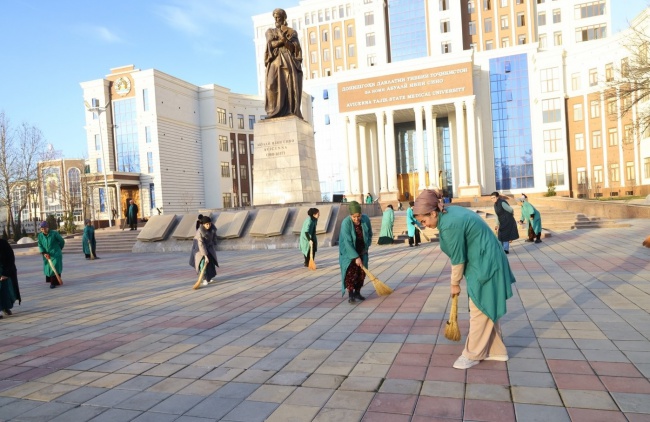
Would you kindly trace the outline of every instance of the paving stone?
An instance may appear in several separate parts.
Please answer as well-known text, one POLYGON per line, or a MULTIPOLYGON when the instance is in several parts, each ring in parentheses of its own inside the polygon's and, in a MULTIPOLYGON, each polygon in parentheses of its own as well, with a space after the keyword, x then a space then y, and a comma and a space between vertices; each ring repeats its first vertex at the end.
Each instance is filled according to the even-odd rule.
POLYGON ((245 400, 238 405, 227 414, 224 416, 223 420, 231 421, 250 422, 264 422, 270 414, 276 410, 279 405, 280 404, 268 402, 258 402, 249 400, 245 400))
POLYGON ((361 391, 374 392, 378 391, 379 387, 383 383, 383 378, 373 377, 348 377, 341 385, 338 389, 342 390, 361 391))
POLYGON ((316 414, 322 409, 318 406, 305 406, 285 404, 281 404, 266 420, 269 422, 310 422, 315 419, 316 414))
POLYGON ((206 398, 202 396, 180 395, 173 395, 162 401, 150 409, 150 412, 164 413, 169 414, 181 415, 191 409, 206 398))
POLYGON ((613 410, 617 410, 618 408, 609 393, 602 391, 574 390, 558 389, 559 392, 565 407, 570 407, 590 409, 613 410))
POLYGON ((514 403, 516 417, 518 421, 535 422, 571 422, 569 415, 564 407, 535 404, 528 404, 516 402, 514 403))
POLYGON ((611 394, 618 405, 623 412, 637 413, 650 414, 650 394, 644 394, 624 393, 612 392, 611 394))
MULTIPOLYGON (((51 403, 46 403, 32 408, 23 413, 16 415, 16 419, 20 420, 38 422, 42 421, 45 422, 66 412, 76 407, 75 405, 67 403, 61 403, 53 402, 51 403)), ((2 409, 0 409, 0 415, 2 415, 2 409)))
POLYGON ((553 406, 561 406, 563 405, 559 395, 557 389, 553 388, 525 387, 527 386, 513 386, 511 389, 513 402, 518 403, 553 406))
POLYGON ((288 397, 283 403, 293 405, 316 406, 320 407, 324 406, 330 398, 335 390, 319 388, 297 387, 288 397))
POLYGON ((465 384, 460 382, 438 381, 423 381, 420 396, 457 398, 462 399, 465 397, 465 384))
POLYGON ((474 384, 467 384, 465 395, 467 399, 480 400, 503 401, 511 401, 510 389, 506 386, 498 385, 474 384))

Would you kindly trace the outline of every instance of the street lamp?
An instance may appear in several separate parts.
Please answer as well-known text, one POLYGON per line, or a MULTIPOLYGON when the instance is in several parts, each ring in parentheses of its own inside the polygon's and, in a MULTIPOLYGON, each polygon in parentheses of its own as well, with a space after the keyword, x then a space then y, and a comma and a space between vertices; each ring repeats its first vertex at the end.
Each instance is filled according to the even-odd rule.
POLYGON ((105 193, 107 201, 108 206, 107 213, 108 217, 109 227, 112 227, 112 205, 111 196, 108 189, 106 168, 108 163, 105 157, 102 137, 101 124, 101 113, 106 111, 110 101, 106 103, 104 107, 95 106, 91 106, 86 100, 84 102, 86 109, 90 112, 98 112, 98 125, 100 141, 101 149, 101 155, 103 163, 102 167, 104 180, 105 193))

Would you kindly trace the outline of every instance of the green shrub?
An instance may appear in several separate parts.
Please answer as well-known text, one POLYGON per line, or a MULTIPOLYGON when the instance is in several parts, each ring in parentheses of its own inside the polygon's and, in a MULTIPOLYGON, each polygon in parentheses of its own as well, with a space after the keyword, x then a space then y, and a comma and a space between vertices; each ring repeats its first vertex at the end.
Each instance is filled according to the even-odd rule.
POLYGON ((547 191, 544 196, 548 197, 555 196, 557 195, 556 190, 556 183, 551 181, 547 186, 547 191))

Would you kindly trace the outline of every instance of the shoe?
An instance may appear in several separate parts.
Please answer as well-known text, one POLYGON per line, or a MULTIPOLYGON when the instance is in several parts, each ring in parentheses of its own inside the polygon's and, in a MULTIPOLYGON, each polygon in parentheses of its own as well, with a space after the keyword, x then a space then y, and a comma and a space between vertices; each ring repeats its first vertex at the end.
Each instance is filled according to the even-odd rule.
POLYGON ((356 301, 354 297, 350 297, 348 300, 348 303, 352 304, 357 302, 356 301))
POLYGON ((409 247, 413 247, 413 245, 411 244, 409 244, 409 247))
POLYGON ((201 283, 201 286, 206 286, 208 285, 208 281, 207 280, 203 280, 201 283))
POLYGON ((361 292, 355 292, 355 298, 361 301, 364 301, 366 298, 359 293, 361 292))
POLYGON ((57 287, 57 284, 53 283, 50 284, 50 289, 53 289, 57 287))
POLYGON ((535 240, 530 239, 526 239, 525 242, 532 242, 535 240))
POLYGON ((91 258, 87 256, 84 258, 88 260, 91 258))
POLYGON ((509 254, 509 251, 508 250, 504 250, 505 254, 509 254))
POLYGON ((453 368, 460 369, 468 369, 478 364, 480 361, 467 358, 463 355, 462 355, 453 363, 453 368))
POLYGON ((538 239, 533 242, 535 243, 541 243, 543 242, 539 239, 538 239))
POLYGON ((505 355, 491 355, 485 358, 484 360, 487 361, 498 361, 505 362, 509 360, 509 356, 507 354, 505 355))
POLYGON ((4 314, 9 316, 12 315, 12 311, 9 309, 4 309, 3 312, 4 314))

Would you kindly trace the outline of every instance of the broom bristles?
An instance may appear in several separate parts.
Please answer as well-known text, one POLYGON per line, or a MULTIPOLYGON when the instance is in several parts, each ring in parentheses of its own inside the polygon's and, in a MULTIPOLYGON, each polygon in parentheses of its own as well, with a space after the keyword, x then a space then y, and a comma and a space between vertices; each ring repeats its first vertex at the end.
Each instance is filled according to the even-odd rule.
POLYGON ((646 248, 650 248, 650 234, 643 242, 643 246, 648 247, 646 248))
POLYGON ((316 266, 313 256, 313 247, 310 247, 310 259, 308 264, 308 268, 311 270, 316 270, 317 267, 316 266))
POLYGON ((363 266, 360 266, 365 273, 370 279, 378 295, 382 296, 391 294, 394 291, 389 286, 382 282, 373 275, 368 269, 363 266))
POLYGON ((452 341, 458 341, 461 339, 461 335, 459 327, 457 322, 458 300, 458 295, 452 295, 452 301, 449 319, 446 325, 444 334, 446 338, 452 341))

